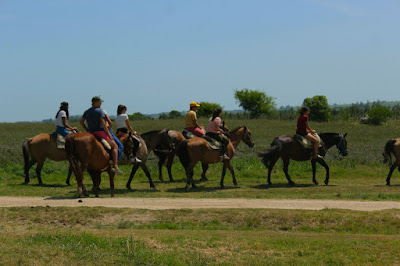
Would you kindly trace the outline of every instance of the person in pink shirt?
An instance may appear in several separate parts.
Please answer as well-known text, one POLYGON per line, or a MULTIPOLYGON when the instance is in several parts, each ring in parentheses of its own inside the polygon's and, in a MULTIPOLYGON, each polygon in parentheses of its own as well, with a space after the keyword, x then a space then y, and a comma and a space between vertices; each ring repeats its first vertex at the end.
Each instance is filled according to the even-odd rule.
POLYGON ((222 130, 221 125, 222 127, 222 122, 220 117, 222 113, 222 109, 220 108, 216 108, 214 112, 212 117, 209 120, 208 126, 206 130, 206 135, 222 143, 221 152, 221 157, 224 159, 230 159, 226 154, 227 148, 229 144, 229 139, 223 134, 226 133, 222 130))

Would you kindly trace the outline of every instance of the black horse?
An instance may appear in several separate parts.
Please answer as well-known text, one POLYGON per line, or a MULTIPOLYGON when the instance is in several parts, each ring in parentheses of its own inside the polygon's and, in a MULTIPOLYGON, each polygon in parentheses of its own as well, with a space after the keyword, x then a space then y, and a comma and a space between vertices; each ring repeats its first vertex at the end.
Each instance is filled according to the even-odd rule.
MULTIPOLYGON (((264 164, 268 169, 268 185, 272 184, 270 180, 272 170, 278 159, 282 157, 283 163, 283 170, 290 185, 296 184, 289 178, 288 169, 290 159, 298 161, 308 161, 312 156, 312 149, 306 149, 292 136, 286 135, 282 135, 275 138, 266 152, 259 154, 264 164)), ((329 148, 336 145, 339 155, 347 156, 347 143, 346 139, 347 133, 343 135, 339 133, 321 133, 320 135, 322 146, 320 147, 319 154, 324 156, 329 148)), ((319 185, 315 178, 316 168, 316 164, 317 162, 323 166, 326 170, 326 175, 325 184, 328 185, 329 179, 329 168, 323 158, 316 158, 311 160, 313 175, 313 181, 315 185, 319 185)))

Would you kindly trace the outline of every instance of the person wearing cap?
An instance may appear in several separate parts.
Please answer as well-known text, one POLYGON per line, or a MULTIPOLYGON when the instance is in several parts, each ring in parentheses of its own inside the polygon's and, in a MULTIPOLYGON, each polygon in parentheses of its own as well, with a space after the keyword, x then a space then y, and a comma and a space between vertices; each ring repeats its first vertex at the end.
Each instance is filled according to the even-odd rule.
POLYGON ((76 127, 72 127, 67 124, 67 120, 69 120, 69 106, 68 102, 62 102, 60 105, 59 111, 57 112, 56 117, 55 123, 56 127, 56 131, 55 132, 65 137, 70 133, 77 130, 77 128, 76 127))
POLYGON ((104 139, 110 144, 111 148, 111 154, 113 165, 112 171, 122 175, 123 173, 118 166, 118 147, 108 129, 105 119, 105 115, 102 109, 100 108, 103 101, 99 96, 94 96, 92 99, 92 107, 85 111, 80 121, 80 125, 85 129, 85 131, 90 133, 96 136, 104 139), (85 124, 85 119, 87 123, 87 127, 85 124))
POLYGON ((185 115, 185 125, 184 129, 190 132, 199 137, 202 137, 205 133, 201 128, 197 121, 197 117, 196 113, 197 109, 200 105, 196 102, 191 102, 190 105, 190 109, 185 115))

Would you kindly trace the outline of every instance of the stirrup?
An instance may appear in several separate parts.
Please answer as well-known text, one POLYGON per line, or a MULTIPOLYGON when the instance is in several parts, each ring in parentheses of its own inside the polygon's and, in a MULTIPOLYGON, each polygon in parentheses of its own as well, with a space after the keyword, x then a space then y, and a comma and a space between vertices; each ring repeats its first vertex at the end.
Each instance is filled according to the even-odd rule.
POLYGON ((119 175, 123 175, 123 172, 118 168, 114 168, 113 166, 112 171, 119 175))

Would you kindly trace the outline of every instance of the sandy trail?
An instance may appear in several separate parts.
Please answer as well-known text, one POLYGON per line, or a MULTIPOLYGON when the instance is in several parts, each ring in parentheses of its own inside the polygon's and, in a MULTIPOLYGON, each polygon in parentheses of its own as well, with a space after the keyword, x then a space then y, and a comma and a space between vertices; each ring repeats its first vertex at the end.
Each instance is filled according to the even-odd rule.
POLYGON ((183 198, 86 198, 80 199, 65 198, 35 197, 0 197, 0 207, 24 207, 39 206, 62 207, 99 207, 122 208, 147 209, 153 210, 174 209, 227 209, 231 208, 235 209, 239 208, 244 209, 287 209, 310 210, 335 209, 344 209, 360 211, 374 211, 388 209, 400 209, 400 202, 388 201, 355 201, 333 200, 299 200, 255 199, 240 199, 236 198, 222 199, 207 198, 203 199, 183 198))

